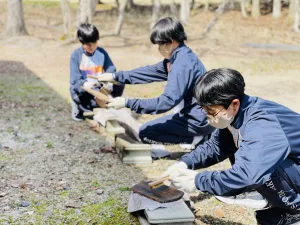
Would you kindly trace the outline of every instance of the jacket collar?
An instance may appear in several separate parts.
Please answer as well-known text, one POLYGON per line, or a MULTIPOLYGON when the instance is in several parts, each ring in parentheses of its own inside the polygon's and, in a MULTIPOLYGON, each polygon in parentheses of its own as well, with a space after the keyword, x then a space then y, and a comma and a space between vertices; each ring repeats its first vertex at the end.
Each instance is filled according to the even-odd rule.
POLYGON ((173 52, 169 60, 172 65, 173 63, 176 59, 177 55, 178 52, 188 47, 183 43, 179 44, 179 45, 173 52))
POLYGON ((250 96, 245 94, 242 100, 239 110, 232 123, 231 124, 235 129, 239 129, 243 124, 244 120, 245 111, 254 104, 257 98, 253 97, 250 96))

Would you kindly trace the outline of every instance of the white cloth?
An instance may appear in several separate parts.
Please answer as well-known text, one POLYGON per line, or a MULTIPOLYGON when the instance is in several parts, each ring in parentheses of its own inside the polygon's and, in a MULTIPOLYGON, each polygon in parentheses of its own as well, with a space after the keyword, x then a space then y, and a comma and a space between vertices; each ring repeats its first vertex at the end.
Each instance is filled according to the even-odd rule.
POLYGON ((128 208, 127 211, 129 212, 133 212, 146 209, 150 211, 152 211, 158 208, 165 208, 173 206, 182 202, 184 201, 181 199, 178 200, 173 202, 165 203, 160 203, 156 201, 150 199, 139 194, 131 192, 128 204, 128 208))

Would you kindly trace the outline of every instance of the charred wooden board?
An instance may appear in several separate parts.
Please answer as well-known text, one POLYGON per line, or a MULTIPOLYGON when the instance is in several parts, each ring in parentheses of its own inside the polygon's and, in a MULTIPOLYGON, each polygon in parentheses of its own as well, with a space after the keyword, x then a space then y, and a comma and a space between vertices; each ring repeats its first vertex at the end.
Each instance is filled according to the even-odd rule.
POLYGON ((151 199, 158 202, 163 203, 171 202, 179 200, 184 194, 183 192, 174 188, 164 185, 152 189, 148 184, 150 182, 142 182, 140 183, 135 185, 130 189, 134 192, 151 199))

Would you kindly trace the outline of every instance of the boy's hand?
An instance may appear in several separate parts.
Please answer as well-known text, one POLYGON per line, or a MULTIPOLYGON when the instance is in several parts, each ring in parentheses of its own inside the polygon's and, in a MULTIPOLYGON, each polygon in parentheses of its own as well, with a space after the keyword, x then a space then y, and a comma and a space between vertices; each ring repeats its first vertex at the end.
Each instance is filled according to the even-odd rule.
POLYGON ((168 167, 166 171, 158 177, 161 178, 166 176, 170 176, 173 173, 177 171, 179 169, 186 169, 188 168, 186 164, 187 163, 185 163, 181 161, 181 162, 176 163, 168 167))
POLYGON ((93 82, 90 81, 86 81, 83 85, 84 88, 88 88, 91 89, 95 87, 99 84, 97 81, 93 82))
POLYGON ((125 108, 126 106, 126 99, 122 97, 115 97, 117 98, 110 99, 110 101, 107 105, 107 107, 112 108, 118 109, 125 108))
POLYGON ((192 193, 197 191, 197 189, 195 185, 195 178, 198 173, 195 171, 187 169, 179 169, 175 172, 170 174, 170 179, 176 188, 177 188, 187 193, 192 193))
POLYGON ((98 76, 98 81, 103 82, 111 82, 115 81, 114 76, 114 74, 112 73, 104 73, 98 76))

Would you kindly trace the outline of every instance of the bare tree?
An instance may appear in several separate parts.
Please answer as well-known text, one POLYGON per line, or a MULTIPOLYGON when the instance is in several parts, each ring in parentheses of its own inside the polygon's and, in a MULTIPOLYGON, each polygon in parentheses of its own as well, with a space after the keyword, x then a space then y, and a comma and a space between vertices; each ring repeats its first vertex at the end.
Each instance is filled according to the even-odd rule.
POLYGON ((95 16, 96 12, 96 7, 99 2, 99 0, 90 0, 91 2, 90 3, 91 11, 91 15, 94 16, 95 16))
POLYGON ((241 9, 242 15, 244 18, 248 17, 245 6, 245 0, 241 0, 240 5, 241 3, 241 9))
POLYGON ((133 8, 135 4, 134 4, 133 0, 127 0, 128 2, 127 1, 127 6, 128 10, 132 9, 133 8))
POLYGON ((300 0, 297 0, 295 7, 296 7, 295 14, 293 29, 295 32, 299 33, 300 31, 300 0))
POLYGON ((22 0, 8 0, 8 18, 7 22, 6 31, 4 35, 7 37, 19 36, 24 35, 28 35, 25 25, 24 20, 24 14, 23 9, 22 0))
POLYGON ((159 16, 160 9, 161 5, 160 0, 153 0, 153 4, 152 17, 152 21, 150 26, 150 30, 153 27, 158 20, 159 16))
POLYGON ((288 18, 289 16, 290 21, 294 21, 295 16, 297 7, 296 8, 298 0, 290 0, 289 7, 289 13, 288 18))
POLYGON ((70 4, 69 0, 60 0, 62 12, 63 18, 64 35, 68 37, 69 36, 71 36, 71 15, 70 4))
POLYGON ((87 23, 91 23, 92 19, 91 2, 91 0, 79 0, 78 16, 78 20, 77 25, 78 26, 81 24, 87 23))
POLYGON ((117 23, 114 34, 117 35, 119 35, 121 31, 122 26, 124 21, 125 14, 125 10, 127 3, 128 0, 121 0, 121 3, 119 9, 119 15, 117 23))
POLYGON ((251 15, 254 19, 258 19, 261 15, 260 10, 260 0, 252 0, 252 8, 251 15))
POLYGON ((188 18, 189 20, 190 12, 189 0, 181 0, 180 13, 180 19, 182 23, 187 24, 188 18))
POLYGON ((204 12, 205 11, 206 13, 209 9, 209 0, 205 0, 204 12))
POLYGON ((281 17, 281 0, 273 0, 273 13, 272 11, 273 18, 277 18, 281 17))
POLYGON ((175 1, 176 0, 172 0, 172 1, 169 6, 170 6, 170 11, 173 16, 178 17, 178 12, 175 1))

